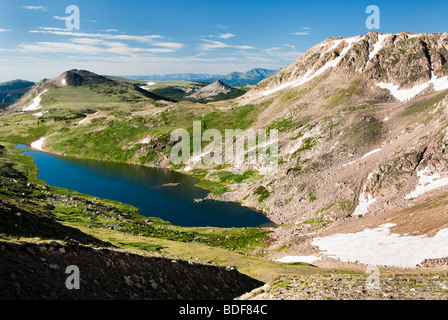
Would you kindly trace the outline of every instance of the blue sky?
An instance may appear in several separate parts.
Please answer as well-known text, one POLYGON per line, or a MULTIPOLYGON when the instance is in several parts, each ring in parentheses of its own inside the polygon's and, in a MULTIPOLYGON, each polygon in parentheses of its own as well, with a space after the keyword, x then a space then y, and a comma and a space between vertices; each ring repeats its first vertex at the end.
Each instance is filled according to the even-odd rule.
POLYGON ((192 72, 197 73, 228 73, 234 71, 245 71, 257 67, 276 69, 290 64, 311 47, 329 37, 345 37, 369 33, 365 25, 368 16, 365 12, 368 5, 377 5, 380 10, 380 28, 377 32, 448 32, 448 0, 406 1, 310 1, 290 0, 278 1, 254 0, 234 1, 196 0, 166 1, 136 0, 130 1, 98 0, 28 0, 0 0, 0 82, 18 78, 36 81, 56 76, 68 69, 86 69, 100 74, 117 75, 136 75, 192 72), (66 30, 66 8, 70 5, 77 5, 80 11, 80 30, 66 30))

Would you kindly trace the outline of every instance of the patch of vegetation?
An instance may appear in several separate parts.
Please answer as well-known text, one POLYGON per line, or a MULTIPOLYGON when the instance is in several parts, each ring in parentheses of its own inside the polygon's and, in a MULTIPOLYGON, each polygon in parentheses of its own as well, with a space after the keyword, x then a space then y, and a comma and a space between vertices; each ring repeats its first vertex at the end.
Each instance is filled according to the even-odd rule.
POLYGON ((297 155, 299 153, 304 151, 311 150, 317 144, 317 140, 321 137, 319 136, 313 136, 315 137, 310 137, 303 140, 302 142, 302 146, 298 149, 295 151, 293 155, 297 155))
POLYGON ((208 171, 204 169, 198 168, 192 170, 191 169, 190 174, 197 178, 204 178, 208 173, 208 171))
POLYGON ((262 202, 271 195, 271 192, 267 190, 264 186, 260 186, 254 191, 254 195, 259 195, 258 200, 258 202, 262 202))
POLYGON ((359 90, 360 82, 360 80, 354 80, 347 89, 338 89, 333 93, 330 96, 326 97, 327 103, 323 108, 332 109, 347 102, 351 100, 354 95, 358 94, 359 90))
POLYGON ((230 183, 228 184, 240 183, 244 181, 245 180, 250 179, 256 177, 258 173, 255 171, 249 170, 241 174, 235 174, 231 172, 227 171, 220 171, 215 173, 214 175, 216 175, 221 183, 230 183))
POLYGON ((225 111, 217 110, 206 114, 200 119, 202 122, 203 130, 210 129, 217 129, 221 131, 228 129, 240 129, 244 130, 251 126, 256 119, 260 110, 252 104, 238 107, 230 111, 225 111))
POLYGON ((435 95, 429 99, 423 99, 419 101, 412 104, 403 111, 400 115, 404 117, 411 116, 424 112, 428 112, 428 109, 432 108, 441 101, 444 99, 447 94, 447 92, 445 91, 435 95))
POLYGON ((203 180, 196 185, 197 186, 204 189, 209 191, 213 194, 216 195, 220 195, 227 192, 228 192, 232 191, 226 186, 221 183, 207 180, 203 180))
POLYGON ((300 120, 295 120, 291 118, 283 118, 277 120, 272 123, 267 127, 267 131, 274 129, 276 129, 281 132, 289 131, 292 130, 297 129, 303 126, 309 122, 309 118, 305 118, 300 120))
MULTIPOLYGON (((90 131, 84 127, 80 127, 69 130, 69 129, 62 130, 57 134, 51 137, 50 140, 52 150, 65 154, 74 155, 78 157, 83 157, 100 160, 126 162, 133 158, 137 148, 141 148, 137 146, 132 147, 132 143, 136 141, 141 137, 149 133, 148 128, 141 124, 132 122, 132 120, 114 120, 110 121, 102 120, 91 126, 103 126, 102 130, 96 130, 90 131)), ((151 161, 155 158, 156 154, 152 151, 140 156, 139 161, 151 161)))
POLYGON ((346 137, 350 140, 350 144, 356 146, 362 146, 371 145, 375 143, 381 139, 383 128, 382 122, 375 118, 370 116, 361 116, 363 117, 355 119, 355 120, 351 126, 345 128, 344 130, 346 137))
POLYGON ((325 219, 323 215, 321 216, 317 218, 313 218, 305 221, 299 224, 299 226, 302 225, 309 225, 312 231, 317 230, 329 224, 331 222, 325 219))

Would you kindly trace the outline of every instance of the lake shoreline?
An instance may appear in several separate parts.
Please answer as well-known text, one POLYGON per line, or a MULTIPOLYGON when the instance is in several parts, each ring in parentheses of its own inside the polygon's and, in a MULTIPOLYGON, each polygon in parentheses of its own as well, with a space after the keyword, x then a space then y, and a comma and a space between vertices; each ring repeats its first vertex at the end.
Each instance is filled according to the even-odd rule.
MULTIPOLYGON (((228 203, 233 207, 237 206, 243 208, 242 211, 246 210, 252 212, 257 215, 264 218, 265 221, 256 225, 248 225, 245 227, 270 228, 275 227, 274 223, 268 219, 264 213, 245 206, 238 202, 221 201, 214 196, 211 197, 211 191, 196 185, 203 179, 192 175, 186 174, 182 171, 164 167, 153 166, 135 163, 131 161, 122 162, 118 161, 112 161, 102 160, 79 156, 69 156, 52 152, 44 151, 43 153, 56 157, 60 157, 67 160, 84 160, 90 162, 95 162, 99 165, 110 164, 115 164, 119 166, 124 165, 128 165, 133 167, 160 170, 166 171, 168 175, 173 174, 179 175, 190 181, 194 180, 194 187, 202 190, 208 193, 198 198, 203 200, 200 202, 208 202, 211 200, 219 204, 228 203)), ((169 182, 158 186, 158 188, 165 187, 160 189, 173 189, 178 188, 181 183, 177 182, 169 182), (165 188, 166 184, 170 186, 170 188, 165 188)), ((168 221, 174 225, 189 227, 204 227, 207 225, 185 225, 174 222, 171 222, 171 219, 166 219, 159 215, 156 216, 168 221)), ((229 228, 227 227, 233 227, 229 225, 213 225, 211 224, 206 226, 229 228)), ((141 215, 146 216, 145 211, 140 208, 141 207, 136 206, 140 211, 141 215)), ((244 225, 237 223, 236 228, 244 227, 244 225)), ((120 202, 129 203, 121 200, 116 200, 120 202)), ((73 189, 69 187, 63 186, 64 188, 73 189)), ((39 167, 35 162, 35 164, 39 171, 39 167)), ((206 204, 209 206, 213 206, 213 204, 206 204)), ((34 151, 38 153, 43 151, 34 151)), ((30 150, 31 153, 34 150, 30 150)), ((197 197, 193 198, 197 200, 197 197)), ((131 203, 131 205, 135 205, 131 203)))

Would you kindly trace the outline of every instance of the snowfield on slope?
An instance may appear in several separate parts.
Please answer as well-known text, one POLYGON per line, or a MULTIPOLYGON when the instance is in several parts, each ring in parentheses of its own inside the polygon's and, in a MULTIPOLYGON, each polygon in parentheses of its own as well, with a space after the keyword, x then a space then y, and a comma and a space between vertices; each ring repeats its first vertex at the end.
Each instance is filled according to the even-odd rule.
MULTIPOLYGON (((269 95, 286 88, 291 87, 296 87, 304 84, 310 81, 325 72, 327 69, 336 67, 349 51, 352 48, 353 44, 363 39, 364 37, 357 36, 357 37, 348 38, 343 40, 348 44, 342 51, 339 56, 332 60, 327 62, 324 66, 314 72, 313 73, 313 69, 307 71, 304 76, 296 80, 286 83, 282 84, 277 87, 260 93, 265 96, 269 95)), ((335 43, 336 47, 340 43, 335 43)))
POLYGON ((46 89, 42 92, 36 97, 33 100, 28 106, 22 109, 22 111, 32 111, 37 110, 41 108, 40 101, 41 101, 41 97, 46 91, 47 93, 47 89, 46 89))
POLYGON ((311 255, 309 256, 285 256, 281 258, 275 259, 274 261, 285 263, 310 263, 310 264, 314 262, 322 259, 322 258, 318 256, 311 255))
POLYGON ((403 102, 413 99, 415 97, 426 89, 433 85, 434 91, 442 91, 448 89, 448 77, 438 78, 434 75, 429 81, 419 85, 417 85, 409 89, 399 89, 399 86, 392 83, 384 83, 382 82, 375 85, 381 88, 389 90, 392 96, 394 96, 398 101, 403 102))
POLYGON ((448 178, 441 178, 440 174, 436 173, 431 174, 431 170, 427 167, 417 172, 417 176, 419 177, 419 182, 414 191, 405 196, 405 199, 411 199, 416 198, 421 195, 432 190, 448 185, 448 178))
POLYGON ((325 237, 318 237, 313 240, 312 244, 320 249, 322 253, 330 258, 334 258, 346 262, 357 262, 369 265, 382 266, 388 266, 404 268, 413 268, 426 259, 436 259, 448 256, 448 229, 440 230, 435 236, 431 237, 424 235, 413 236, 391 233, 390 230, 396 224, 388 223, 373 229, 366 229, 360 232, 344 234, 340 233, 325 237))
POLYGON ((41 137, 41 138, 31 143, 31 148, 41 151, 45 151, 43 149, 43 145, 47 139, 47 137, 41 137))

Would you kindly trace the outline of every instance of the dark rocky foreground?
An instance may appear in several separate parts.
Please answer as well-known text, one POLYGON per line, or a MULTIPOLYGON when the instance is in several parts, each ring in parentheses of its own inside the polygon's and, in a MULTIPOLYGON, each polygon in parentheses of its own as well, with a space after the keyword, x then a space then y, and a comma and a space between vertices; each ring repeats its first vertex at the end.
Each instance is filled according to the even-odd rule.
POLYGON ((99 249, 82 246, 74 242, 63 244, 53 241, 49 244, 17 244, 5 242, 0 242, 0 299, 21 300, 67 300, 71 299, 78 300, 141 300, 145 299, 158 300, 199 300, 210 300, 233 299, 263 284, 259 281, 242 274, 235 269, 205 265, 190 262, 148 257, 105 249, 99 249), (67 290, 66 281, 73 273, 66 274, 66 269, 70 264, 79 267, 80 279, 80 289, 67 290))

